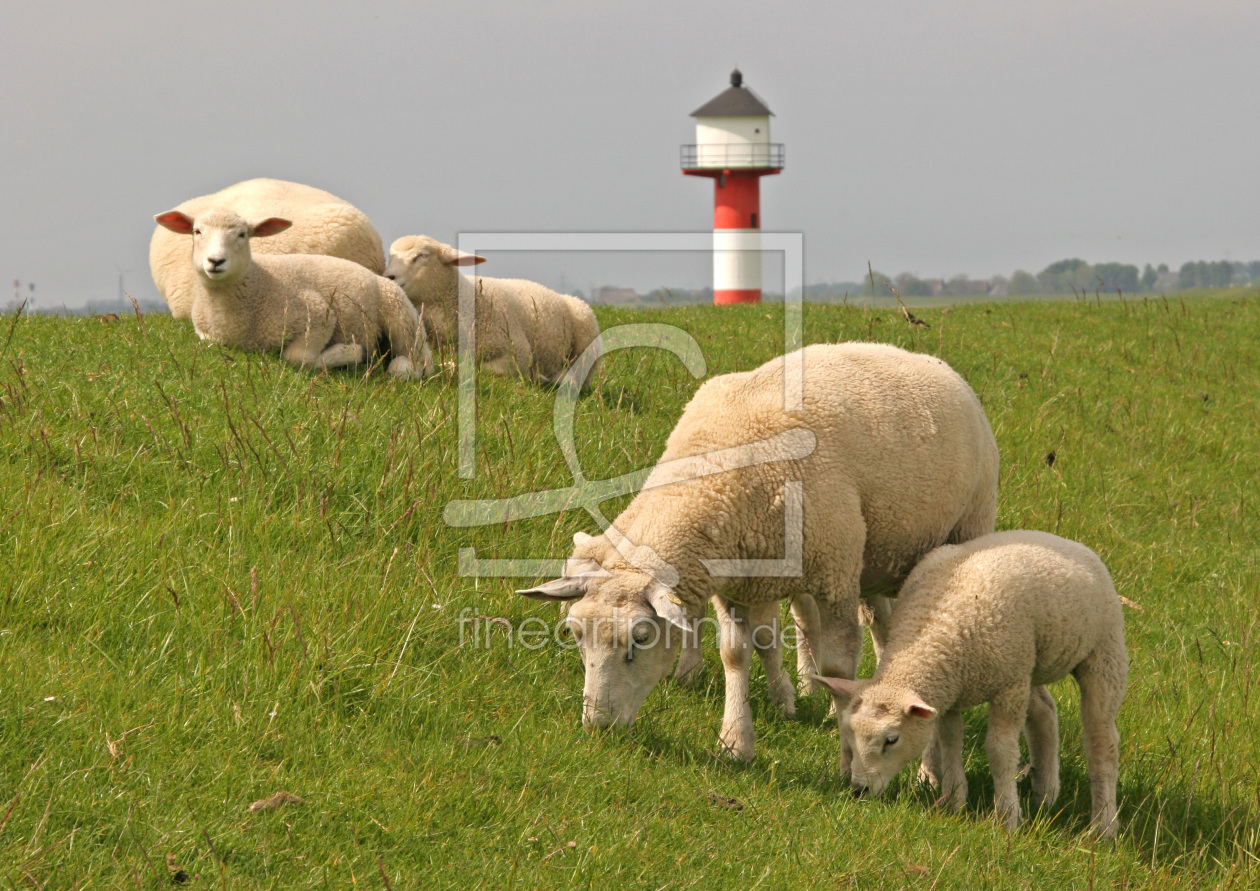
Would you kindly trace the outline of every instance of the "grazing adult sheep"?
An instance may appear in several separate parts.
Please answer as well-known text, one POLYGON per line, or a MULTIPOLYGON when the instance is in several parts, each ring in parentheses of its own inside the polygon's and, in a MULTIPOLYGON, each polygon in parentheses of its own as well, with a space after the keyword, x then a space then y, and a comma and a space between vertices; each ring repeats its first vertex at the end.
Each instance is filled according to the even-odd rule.
MULTIPOLYGON (((321 254, 350 260, 378 274, 384 269, 385 260, 380 236, 366 216, 352 205, 325 191, 302 184, 273 179, 259 178, 236 183, 216 193, 191 199, 175 208, 192 218, 211 208, 227 208, 247 219, 278 217, 291 221, 292 227, 255 246, 255 253, 282 254, 321 254)), ((151 239, 150 264, 154 283, 176 319, 190 317, 196 284, 194 271, 189 267, 186 242, 161 226, 157 226, 151 239)))
MULTIPOLYGON (((577 357, 599 336, 598 323, 589 305, 581 299, 553 291, 528 280, 476 277, 474 282, 476 351, 478 363, 493 373, 552 383, 558 382, 577 357)), ((405 236, 393 242, 384 275, 399 283, 423 317, 436 346, 458 343, 459 267, 481 264, 485 258, 463 252, 426 236, 405 236)), ((585 384, 596 379, 598 360, 588 373, 585 384)))
POLYGON ((1025 727, 1030 750, 1034 795, 1042 805, 1053 802, 1059 793, 1058 724, 1054 700, 1044 686, 1071 673, 1080 687, 1084 742, 1091 785, 1093 831, 1104 838, 1115 835, 1119 739, 1115 721, 1126 688, 1127 666, 1121 603, 1106 568, 1096 554, 1083 545, 1044 532, 1016 531, 993 534, 931 552, 914 568, 901 589, 882 660, 870 681, 822 678, 847 705, 840 717, 844 761, 849 762, 853 787, 880 795, 899 770, 935 742, 943 797, 956 811, 966 804, 967 786, 963 765, 961 709, 990 703, 985 746, 994 782, 996 813, 1009 829, 1017 827, 1022 817, 1016 789, 1020 727, 1025 727))
POLYGON ((383 339, 393 356, 388 372, 404 379, 432 373, 432 358, 417 312, 396 284, 348 260, 320 255, 251 255, 251 238, 269 237, 289 227, 289 221, 274 217, 252 222, 227 209, 209 209, 193 218, 176 209, 159 215, 154 219, 172 232, 191 236, 191 265, 194 275, 192 318, 197 335, 204 339, 252 351, 278 351, 292 364, 332 368, 360 363, 378 353, 383 339))
MULTIPOLYGON (((751 650, 766 658, 772 698, 789 713, 794 693, 776 666, 778 600, 810 594, 818 608, 795 613, 821 674, 852 678, 860 655, 859 596, 881 601, 923 554, 944 543, 963 541, 993 530, 999 451, 980 403, 967 383, 941 360, 880 344, 813 345, 748 372, 724 375, 705 382, 688 404, 643 489, 603 535, 578 537, 564 577, 518 593, 541 600, 572 601, 567 620, 585 661, 584 723, 629 726, 651 688, 665 676, 683 644, 681 631, 702 614, 711 597, 717 609, 727 695, 720 740, 727 753, 749 761, 756 750, 748 693, 751 650), (785 410, 785 366, 793 376, 803 367, 803 400, 799 410, 785 410), (782 570, 735 566, 736 578, 714 561, 793 561, 782 570)), ((882 642, 884 610, 877 610, 872 636, 882 642)))

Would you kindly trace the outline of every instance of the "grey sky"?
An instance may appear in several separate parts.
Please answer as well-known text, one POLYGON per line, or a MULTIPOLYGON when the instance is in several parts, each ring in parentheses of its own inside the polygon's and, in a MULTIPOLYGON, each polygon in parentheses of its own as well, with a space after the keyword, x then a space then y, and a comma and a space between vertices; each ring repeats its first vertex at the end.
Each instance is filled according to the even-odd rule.
MULTIPOLYGON (((735 64, 774 111, 773 140, 786 143, 787 169, 763 183, 762 212, 766 230, 805 232, 807 282, 857 278, 870 261, 882 272, 982 276, 1038 269, 1065 256, 1139 263, 1260 258, 1260 3, 1227 0, 1083 2, 679 3, 602 4, 553 0, 528 3, 183 3, 123 0, 108 4, 8 2, 0 10, 4 72, 0 87, 0 303, 11 295, 11 280, 35 281, 42 306, 114 296, 119 268, 136 297, 156 297, 146 266, 152 215, 185 199, 255 175, 294 179, 336 192, 369 213, 385 240, 420 231, 451 241, 459 231, 698 231, 711 226, 711 184, 679 174, 677 147, 694 139, 690 111, 719 92, 735 64)), ((493 257, 486 274, 527 274, 582 290, 594 284, 703 286, 709 282, 707 258, 493 257)))

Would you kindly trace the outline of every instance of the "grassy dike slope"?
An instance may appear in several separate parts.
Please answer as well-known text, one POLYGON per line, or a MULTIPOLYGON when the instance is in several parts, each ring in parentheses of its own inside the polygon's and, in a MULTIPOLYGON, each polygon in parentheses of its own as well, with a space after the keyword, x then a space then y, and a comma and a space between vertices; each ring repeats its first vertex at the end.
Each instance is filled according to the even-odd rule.
MULTIPOLYGON (((873 802, 849 797, 822 695, 801 702, 799 721, 775 718, 754 679, 759 758, 747 768, 714 757, 723 688, 715 648, 706 647, 706 683, 694 691, 660 685, 631 734, 588 735, 580 729, 581 662, 551 639, 532 649, 493 622, 489 646, 461 636, 460 615, 556 622, 556 609, 511 595, 519 580, 458 577, 457 550, 474 546, 481 557, 563 557, 573 531, 594 529, 581 510, 478 529, 448 529, 442 511, 450 500, 500 497, 573 484, 551 431, 554 392, 500 379, 480 381, 476 479, 457 478, 456 388, 450 371, 422 385, 348 374, 314 375, 198 342, 189 325, 168 319, 0 318, 0 885, 6 888, 164 888, 186 877, 190 888, 534 888, 1255 887, 1260 879, 1260 669, 1256 513, 1260 505, 1260 296, 1240 290, 1165 301, 974 305, 922 312, 931 329, 908 326, 896 310, 807 307, 806 341, 881 340, 942 356, 980 393, 1003 454, 999 528, 1038 527, 1086 542, 1104 557, 1125 597, 1133 675, 1121 719, 1121 840, 1095 848, 1081 833, 1090 809, 1074 684, 1059 684, 1064 785, 1059 809, 1010 836, 993 824, 980 710, 967 718, 971 808, 961 816, 932 810, 930 793, 903 777, 891 798, 873 802), (252 813, 249 804, 286 789, 305 801, 252 813)), ((600 389, 580 403, 576 425, 582 467, 590 480, 616 476, 652 463, 697 382, 669 352, 641 348, 611 355, 600 389)), ((755 367, 782 348, 781 307, 601 312, 602 324, 669 323, 696 337, 712 374, 755 367)))

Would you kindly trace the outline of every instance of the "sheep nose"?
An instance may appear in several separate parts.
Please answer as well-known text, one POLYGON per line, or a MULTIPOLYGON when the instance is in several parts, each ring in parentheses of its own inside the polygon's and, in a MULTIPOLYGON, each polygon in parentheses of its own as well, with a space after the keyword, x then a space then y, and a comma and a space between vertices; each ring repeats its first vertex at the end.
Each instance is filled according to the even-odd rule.
POLYGON ((395 275, 393 274, 387 273, 383 276, 392 281, 396 281, 397 280, 395 275))
POLYGON ((226 258, 207 258, 207 262, 212 268, 217 270, 221 266, 226 262, 226 258))
POLYGON ((868 797, 869 790, 867 786, 852 786, 852 792, 854 798, 862 799, 868 797))

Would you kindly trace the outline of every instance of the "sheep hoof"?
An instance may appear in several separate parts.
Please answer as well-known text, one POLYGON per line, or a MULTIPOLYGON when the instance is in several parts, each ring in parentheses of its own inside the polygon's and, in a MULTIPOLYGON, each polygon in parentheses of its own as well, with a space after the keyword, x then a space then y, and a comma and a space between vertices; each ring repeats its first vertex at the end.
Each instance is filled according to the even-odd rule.
POLYGON ((388 368, 388 373, 395 378, 402 380, 413 380, 423 378, 422 372, 416 368, 408 358, 404 356, 398 356, 393 359, 388 368))

